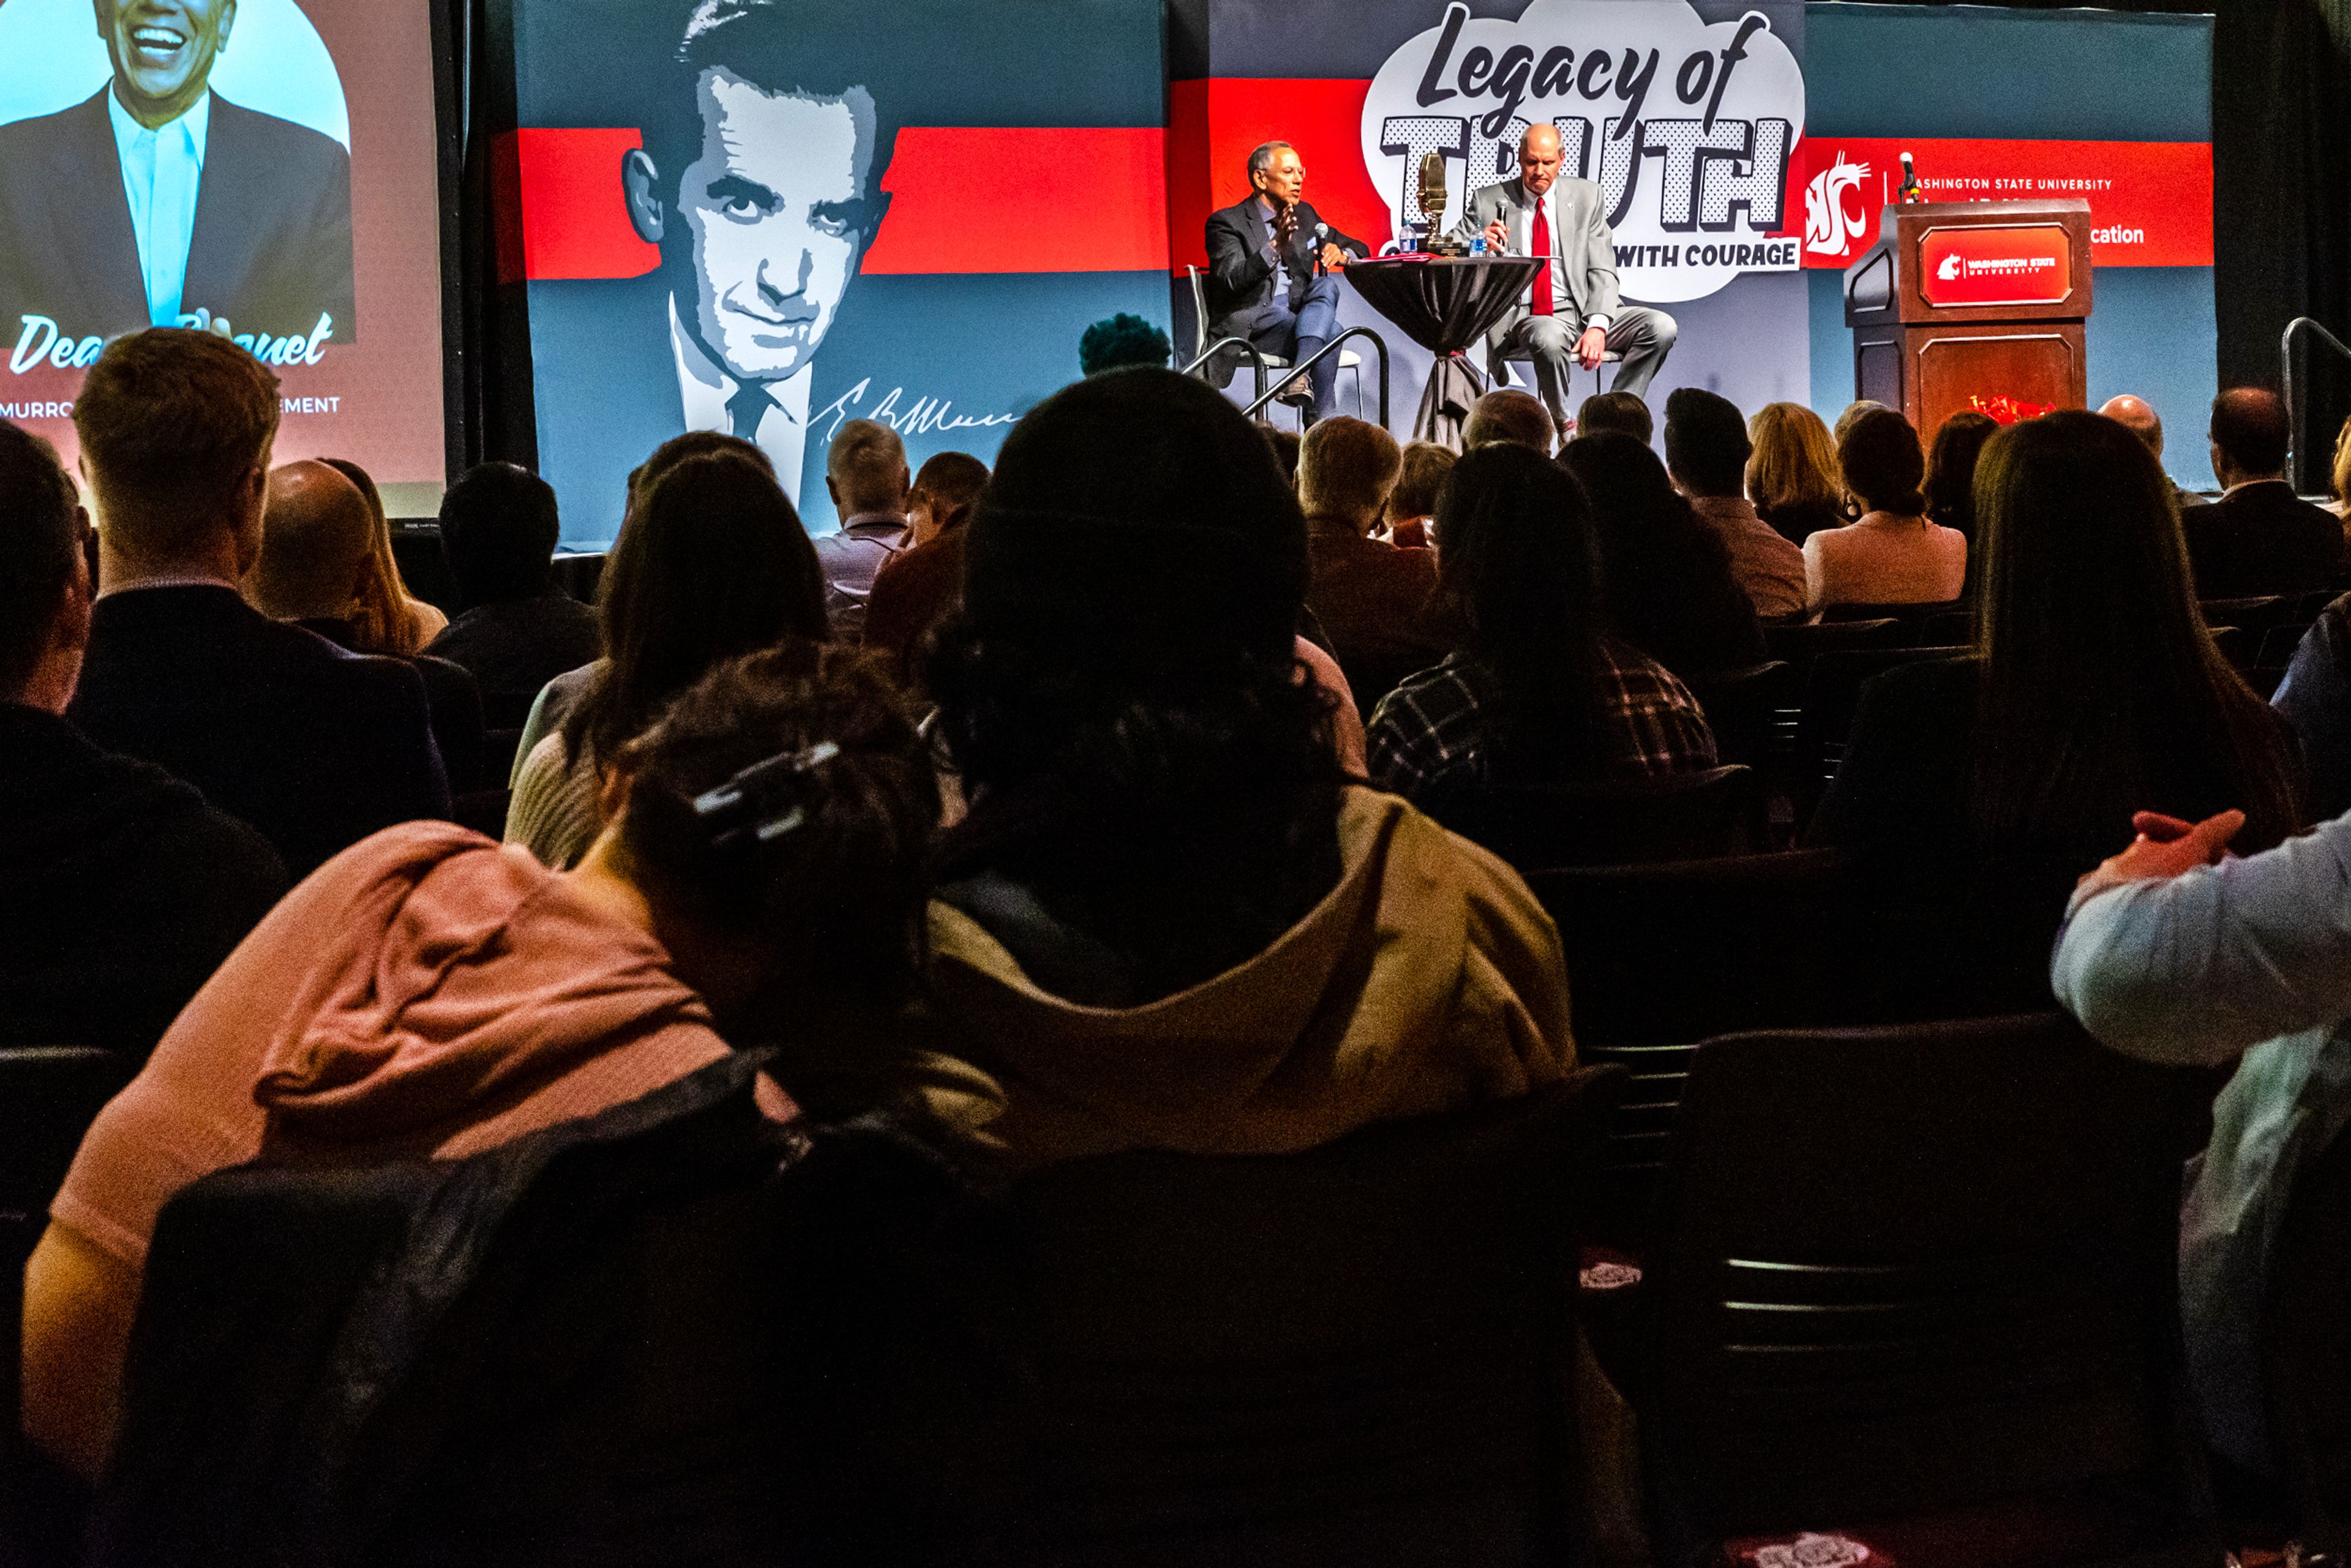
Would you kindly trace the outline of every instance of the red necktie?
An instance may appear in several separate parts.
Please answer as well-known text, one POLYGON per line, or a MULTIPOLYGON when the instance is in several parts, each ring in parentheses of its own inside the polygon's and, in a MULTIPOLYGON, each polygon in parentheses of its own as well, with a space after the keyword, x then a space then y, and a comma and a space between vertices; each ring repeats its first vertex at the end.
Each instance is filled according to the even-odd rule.
POLYGON ((1552 246, 1545 204, 1539 198, 1533 213, 1531 237, 1531 251, 1543 259, 1532 285, 1531 313, 1537 316, 1551 316, 1555 312, 1552 283, 1552 246))

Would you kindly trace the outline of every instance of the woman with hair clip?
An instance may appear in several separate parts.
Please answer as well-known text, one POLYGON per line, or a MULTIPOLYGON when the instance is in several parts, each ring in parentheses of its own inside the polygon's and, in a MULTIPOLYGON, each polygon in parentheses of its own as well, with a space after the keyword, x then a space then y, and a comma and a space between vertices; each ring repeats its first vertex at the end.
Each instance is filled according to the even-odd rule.
POLYGON ((599 590, 603 659, 551 684, 536 706, 516 771, 505 836, 559 870, 576 863, 603 826, 604 758, 614 755, 670 698, 717 663, 794 637, 820 643, 827 637, 821 570, 807 534, 768 466, 728 446, 707 449, 673 444, 658 451, 639 483, 599 590))
MULTIPOLYGON (((472 1155, 536 1130, 632 1101, 720 1059, 733 1040, 820 1040, 895 1010, 912 992, 923 944, 924 862, 939 803, 928 751, 887 682, 858 656, 803 642, 717 666, 665 706, 648 730, 612 749, 603 785, 607 822, 576 868, 563 873, 447 822, 413 822, 376 834, 331 861, 290 894, 196 995, 133 1083, 104 1110, 82 1145, 26 1276, 24 1421, 38 1444, 87 1477, 100 1470, 114 1441, 123 1357, 158 1212, 172 1194, 208 1173, 251 1161, 340 1165, 472 1155)), ((762 1080, 761 1106, 777 1120, 794 1114, 791 1100, 762 1080)))
MULTIPOLYGON (((2123 425, 2086 412, 2060 412, 2002 432, 1987 445, 1977 469, 1976 514, 1984 551, 1975 656, 1896 668, 1865 685, 1843 763, 1807 834, 1810 843, 1849 847, 1937 935, 1907 956, 1939 969, 1949 1005, 1970 1009, 2049 1007, 2048 953, 2074 879, 2130 837, 2133 813, 2150 810, 2195 821, 2232 806, 2249 813, 2240 848, 2265 849, 2306 824, 2301 767, 2288 729, 2246 685, 2210 640, 2199 615, 2168 480, 2151 453, 2123 425)), ((1934 1005, 1936 991, 1921 987, 1919 1006, 1934 1005)))

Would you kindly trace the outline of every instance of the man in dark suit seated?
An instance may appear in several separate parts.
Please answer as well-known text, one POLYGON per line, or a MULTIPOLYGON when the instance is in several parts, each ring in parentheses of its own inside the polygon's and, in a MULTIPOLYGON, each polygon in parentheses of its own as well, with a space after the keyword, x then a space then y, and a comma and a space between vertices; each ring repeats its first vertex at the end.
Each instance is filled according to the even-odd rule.
POLYGON ((464 610, 424 652, 465 667, 479 685, 486 720, 493 727, 518 729, 539 690, 555 676, 594 662, 601 653, 598 617, 593 608, 561 591, 554 583, 550 564, 561 533, 556 493, 542 478, 511 463, 477 465, 448 489, 440 509, 441 541, 464 610))
POLYGON ((2283 400, 2266 389, 2242 388, 2221 392, 2213 404, 2210 428, 2213 469, 2225 489, 2218 502, 2184 511, 2182 524, 2198 594, 2207 600, 2300 592, 2334 587, 2342 568, 2345 541, 2341 520, 2297 497, 2284 476, 2291 427, 2283 400))
MULTIPOLYGON (((275 469, 269 476, 261 552, 241 584, 246 601, 274 619, 301 626, 348 650, 365 653, 351 614, 371 559, 372 512, 363 494, 342 472, 324 462, 298 462, 275 469)), ((454 792, 483 789, 484 716, 477 685, 465 668, 444 659, 422 654, 402 657, 423 680, 433 734, 454 792)))
MULTIPOLYGON (((1367 257, 1370 246, 1329 226, 1303 199, 1304 172, 1297 152, 1287 142, 1270 141, 1253 150, 1247 165, 1253 193, 1238 204, 1211 214, 1206 232, 1209 267, 1205 287, 1209 340, 1237 336, 1294 364, 1302 363, 1337 334, 1338 277, 1348 262, 1367 257)), ((1312 420, 1333 412, 1339 356, 1333 353, 1310 371, 1312 420)), ((1238 362, 1227 356, 1215 362, 1219 385, 1228 384, 1238 362)))
POLYGON ((79 689, 68 714, 99 746, 149 759, 196 786, 210 802, 261 830, 298 878, 364 836, 399 821, 447 815, 449 789, 430 732, 423 680, 406 664, 350 653, 312 632, 274 622, 243 601, 236 586, 259 553, 269 458, 280 412, 277 379, 243 350, 212 333, 157 328, 110 343, 88 375, 73 414, 100 528, 100 585, 79 689))
POLYGON ((74 109, 0 127, 0 324, 13 336, 26 317, 49 322, 68 351, 149 325, 192 324, 233 333, 273 363, 311 362, 323 343, 355 338, 350 157, 341 145, 316 131, 221 99, 208 81, 237 16, 235 0, 96 0, 97 20, 114 68, 110 85, 74 109))
POLYGON ((101 751, 61 716, 74 692, 89 632, 90 587, 83 546, 88 525, 69 481, 44 443, 0 422, 0 1047, 87 1045, 117 1051, 135 1068, 196 990, 288 886, 279 858, 255 830, 205 805, 197 791, 150 764, 101 751))

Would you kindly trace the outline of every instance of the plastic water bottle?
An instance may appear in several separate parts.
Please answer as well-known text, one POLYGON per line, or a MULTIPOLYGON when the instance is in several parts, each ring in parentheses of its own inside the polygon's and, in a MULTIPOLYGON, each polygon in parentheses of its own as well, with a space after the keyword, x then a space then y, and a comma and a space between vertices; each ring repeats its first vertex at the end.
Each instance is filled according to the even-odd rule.
POLYGON ((1484 235, 1481 232, 1469 242, 1468 252, 1472 257, 1482 257, 1488 253, 1488 244, 1484 235))

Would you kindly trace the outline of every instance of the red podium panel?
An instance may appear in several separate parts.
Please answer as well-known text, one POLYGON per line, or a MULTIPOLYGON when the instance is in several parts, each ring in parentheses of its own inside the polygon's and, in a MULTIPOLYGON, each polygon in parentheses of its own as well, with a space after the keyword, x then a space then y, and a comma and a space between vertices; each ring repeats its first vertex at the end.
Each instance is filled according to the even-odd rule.
POLYGON ((1857 395, 1901 410, 1928 444, 1949 414, 1974 408, 2005 418, 2086 402, 2085 327, 2092 302, 2089 204, 2076 198, 2053 201, 1918 204, 1884 208, 1880 239, 1844 273, 1845 316, 1854 334, 1857 395))

